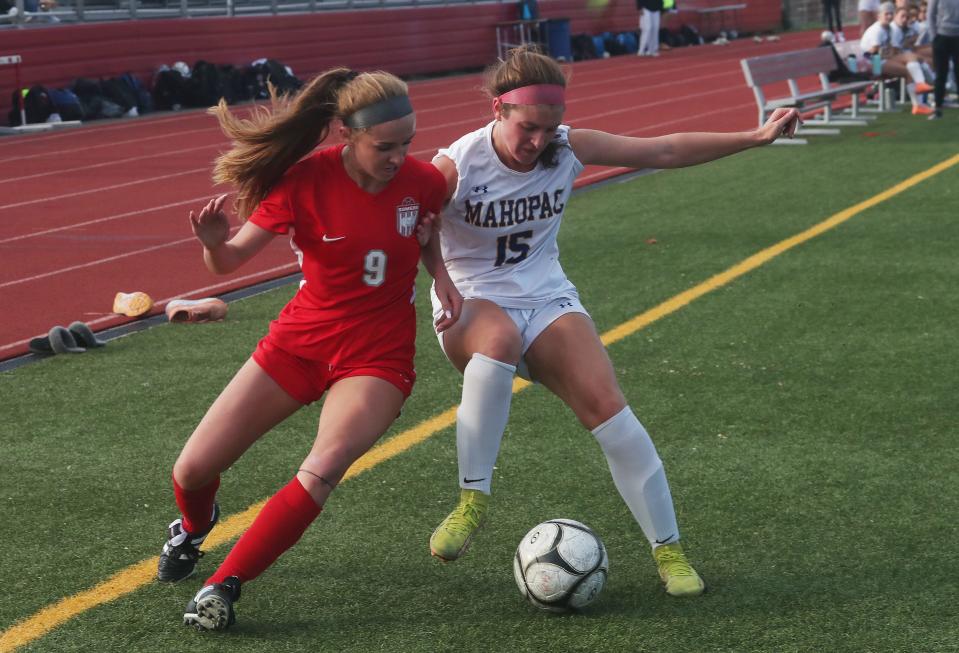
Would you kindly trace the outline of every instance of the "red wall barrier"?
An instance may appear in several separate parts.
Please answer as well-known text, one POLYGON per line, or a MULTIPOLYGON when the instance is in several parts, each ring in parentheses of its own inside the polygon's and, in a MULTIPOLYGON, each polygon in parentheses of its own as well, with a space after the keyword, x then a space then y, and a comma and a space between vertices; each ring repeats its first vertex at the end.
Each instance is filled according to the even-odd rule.
MULTIPOLYGON (((360 69, 384 68, 401 76, 481 67, 496 58, 495 23, 517 18, 515 3, 493 3, 422 8, 369 9, 292 15, 140 20, 90 24, 58 25, 4 31, 0 54, 19 54, 23 57, 22 80, 25 85, 68 86, 77 77, 112 77, 129 71, 148 83, 157 67, 182 60, 191 65, 197 60, 244 65, 260 57, 274 58, 291 67, 301 79, 338 64, 360 69)), ((571 33, 636 30, 639 22, 634 0, 539 0, 541 17, 571 19, 571 33)), ((748 8, 737 13, 737 28, 743 32, 778 30, 780 26, 780 3, 775 0, 747 0, 748 8)), ((689 10, 663 16, 663 27, 675 28, 686 22, 698 26, 702 32, 717 22, 703 24, 702 17, 689 10)), ((12 74, 0 76, 0 120, 5 120, 13 85, 12 74)), ((725 4, 722 0, 696 0, 696 6, 715 6, 725 4)))

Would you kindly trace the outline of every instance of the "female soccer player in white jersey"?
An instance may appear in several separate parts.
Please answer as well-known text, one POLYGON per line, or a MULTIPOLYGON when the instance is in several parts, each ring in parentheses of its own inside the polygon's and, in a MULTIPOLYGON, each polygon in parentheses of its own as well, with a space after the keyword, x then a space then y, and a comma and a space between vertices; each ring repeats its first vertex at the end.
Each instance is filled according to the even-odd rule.
MULTIPOLYGON (((524 46, 489 71, 486 87, 493 99, 493 122, 439 151, 433 162, 447 178, 450 196, 440 233, 443 257, 453 281, 465 300, 459 322, 438 336, 446 356, 464 375, 462 398, 457 414, 457 446, 461 494, 457 507, 435 530, 430 539, 431 554, 449 562, 462 555, 487 514, 492 474, 509 411, 514 372, 541 383, 568 404, 582 424, 596 436, 607 459, 616 486, 647 537, 667 592, 676 597, 701 595, 705 585, 683 554, 672 500, 663 467, 649 435, 629 407, 593 323, 558 260, 557 234, 576 176, 588 164, 642 168, 679 168, 713 160, 793 134, 799 118, 796 110, 777 110, 761 129, 739 133, 687 133, 651 138, 632 138, 562 125, 566 80, 560 67, 551 59, 524 46)), ((444 311, 434 294, 434 318, 444 311)))

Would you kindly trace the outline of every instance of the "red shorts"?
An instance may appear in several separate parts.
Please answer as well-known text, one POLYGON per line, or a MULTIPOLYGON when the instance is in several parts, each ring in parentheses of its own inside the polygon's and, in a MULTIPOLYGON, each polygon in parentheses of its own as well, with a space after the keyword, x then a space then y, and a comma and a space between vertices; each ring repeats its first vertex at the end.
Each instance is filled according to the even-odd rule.
POLYGON ((383 379, 391 383, 403 393, 404 398, 408 398, 415 382, 415 373, 411 364, 407 369, 393 360, 381 365, 375 363, 356 367, 336 366, 320 361, 309 360, 292 354, 274 345, 270 340, 270 335, 262 338, 253 354, 254 361, 285 391, 298 402, 307 405, 321 398, 325 391, 338 381, 347 377, 360 376, 370 376, 383 379))

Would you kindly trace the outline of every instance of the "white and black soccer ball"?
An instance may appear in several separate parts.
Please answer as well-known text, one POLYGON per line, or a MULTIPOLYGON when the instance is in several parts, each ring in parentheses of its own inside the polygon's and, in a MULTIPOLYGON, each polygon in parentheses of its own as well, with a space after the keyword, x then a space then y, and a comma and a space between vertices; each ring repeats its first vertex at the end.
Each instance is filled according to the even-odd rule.
POLYGON ((547 611, 562 612, 579 610, 594 602, 605 586, 608 574, 608 556, 602 540, 592 529, 577 521, 566 519, 553 519, 537 525, 527 533, 518 545, 514 558, 514 576, 521 594, 532 604, 547 611))

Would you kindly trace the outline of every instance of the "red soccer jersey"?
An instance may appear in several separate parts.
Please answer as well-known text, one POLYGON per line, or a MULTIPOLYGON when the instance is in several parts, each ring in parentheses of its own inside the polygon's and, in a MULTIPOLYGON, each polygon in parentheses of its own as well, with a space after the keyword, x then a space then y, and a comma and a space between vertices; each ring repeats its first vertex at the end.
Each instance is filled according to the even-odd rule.
POLYGON ((375 195, 362 190, 348 175, 342 162, 343 144, 318 151, 292 167, 249 217, 254 224, 270 231, 286 234, 292 227, 294 244, 302 251, 302 268, 306 283, 270 326, 270 336, 276 345, 297 356, 338 365, 354 366, 383 361, 412 361, 415 336, 415 314, 412 302, 420 250, 414 229, 421 212, 439 212, 446 195, 446 180, 432 165, 408 157, 388 186, 375 195))

